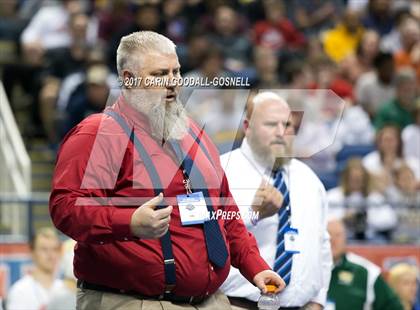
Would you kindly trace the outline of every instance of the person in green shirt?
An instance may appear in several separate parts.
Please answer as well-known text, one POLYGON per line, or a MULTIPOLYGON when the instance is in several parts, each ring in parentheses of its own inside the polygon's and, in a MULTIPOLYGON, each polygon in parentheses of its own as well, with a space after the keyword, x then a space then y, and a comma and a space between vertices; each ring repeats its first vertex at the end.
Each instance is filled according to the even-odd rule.
POLYGON ((395 79, 396 91, 396 97, 389 102, 382 105, 375 116, 374 121, 375 128, 378 130, 382 128, 387 124, 391 124, 398 125, 401 129, 414 122, 414 119, 412 113, 416 96, 416 76, 414 70, 410 68, 403 68, 398 71, 395 79))
POLYGON ((379 310, 404 310, 397 295, 387 284, 381 275, 381 271, 379 267, 366 259, 346 250, 346 236, 344 223, 340 220, 334 220, 329 221, 328 228, 331 240, 331 245, 334 263, 334 267, 332 271, 326 306, 325 310, 362 310, 366 309, 379 310))

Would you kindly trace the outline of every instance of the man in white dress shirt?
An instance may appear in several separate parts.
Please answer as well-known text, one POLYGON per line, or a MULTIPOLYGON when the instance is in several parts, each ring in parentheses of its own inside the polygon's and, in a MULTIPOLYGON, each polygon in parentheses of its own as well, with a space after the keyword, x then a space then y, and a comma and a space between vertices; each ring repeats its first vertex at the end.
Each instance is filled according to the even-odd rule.
MULTIPOLYGON (((273 269, 281 275, 287 284, 286 289, 279 294, 281 309, 322 309, 325 305, 332 265, 332 259, 326 219, 327 213, 327 203, 325 190, 321 182, 311 169, 299 160, 291 158, 294 129, 291 123, 291 112, 287 103, 275 93, 263 92, 255 96, 247 106, 247 116, 244 122, 245 137, 241 147, 222 156, 221 161, 227 176, 233 196, 238 205, 248 230, 254 234, 262 256, 273 269), (245 216, 251 211, 259 212, 258 220, 245 216)), ((248 283, 238 270, 232 267, 228 278, 221 288, 230 298, 233 309, 257 309, 257 302, 260 296, 259 289, 248 283)))

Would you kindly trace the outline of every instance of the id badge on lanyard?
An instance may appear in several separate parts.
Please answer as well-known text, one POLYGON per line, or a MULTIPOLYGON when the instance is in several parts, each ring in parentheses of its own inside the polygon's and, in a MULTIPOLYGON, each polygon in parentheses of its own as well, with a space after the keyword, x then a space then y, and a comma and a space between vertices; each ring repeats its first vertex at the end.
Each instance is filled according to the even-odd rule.
POLYGON ((182 225, 186 225, 201 224, 208 220, 209 220, 209 215, 206 203, 202 191, 188 194, 182 195, 177 195, 177 202, 179 207, 181 220, 182 225))
POLYGON ((187 194, 181 195, 176 195, 178 205, 180 212, 181 222, 184 226, 197 224, 201 224, 210 219, 205 199, 202 191, 196 192, 192 192, 191 186, 191 182, 184 168, 183 172, 184 178, 183 184, 186 190, 187 194))

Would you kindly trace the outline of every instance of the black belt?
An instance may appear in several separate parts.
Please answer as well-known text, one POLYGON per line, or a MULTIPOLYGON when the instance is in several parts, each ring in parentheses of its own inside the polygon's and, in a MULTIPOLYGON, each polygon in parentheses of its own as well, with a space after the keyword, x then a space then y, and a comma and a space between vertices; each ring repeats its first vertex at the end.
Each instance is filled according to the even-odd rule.
POLYGON ((139 299, 158 300, 163 300, 172 302, 177 303, 184 303, 194 305, 199 304, 206 300, 209 296, 178 296, 171 293, 167 294, 158 295, 152 296, 148 296, 140 294, 137 292, 129 290, 118 289, 96 284, 89 283, 85 281, 79 280, 77 282, 77 287, 81 289, 86 289, 116 294, 129 295, 139 299))
POLYGON ((232 297, 228 296, 229 301, 231 305, 246 309, 253 310, 258 310, 257 302, 254 302, 249 300, 245 298, 237 297, 232 297))
MULTIPOLYGON (((245 298, 239 297, 232 297, 228 296, 228 298, 230 302, 231 305, 246 309, 253 310, 257 310, 259 309, 257 303, 258 302, 254 302, 245 298)), ((301 309, 301 307, 282 307, 278 310, 297 310, 301 309)))

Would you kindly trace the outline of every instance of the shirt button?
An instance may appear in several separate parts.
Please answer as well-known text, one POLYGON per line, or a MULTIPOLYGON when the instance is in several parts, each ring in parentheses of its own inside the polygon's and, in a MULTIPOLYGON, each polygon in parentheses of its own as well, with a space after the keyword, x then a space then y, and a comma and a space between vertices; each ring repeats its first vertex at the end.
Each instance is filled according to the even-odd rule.
POLYGON ((103 245, 105 243, 102 241, 98 243, 101 243, 99 244, 103 245))
POLYGON ((126 241, 130 240, 126 237, 123 239, 126 241))
POLYGON ((209 294, 208 290, 205 295, 208 296, 209 294))
POLYGON ((214 271, 214 267, 212 266, 210 266, 210 268, 213 272, 214 271))

